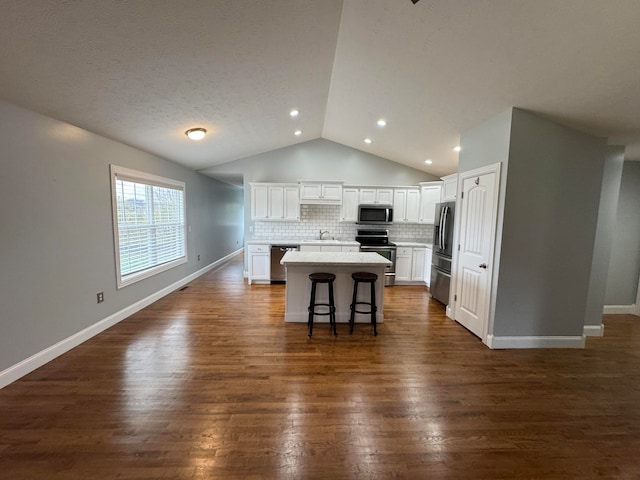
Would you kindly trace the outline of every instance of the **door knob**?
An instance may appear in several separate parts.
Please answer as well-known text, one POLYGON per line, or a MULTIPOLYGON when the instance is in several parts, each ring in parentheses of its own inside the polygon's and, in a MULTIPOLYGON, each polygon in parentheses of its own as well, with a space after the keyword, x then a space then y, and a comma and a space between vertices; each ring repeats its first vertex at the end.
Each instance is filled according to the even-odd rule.
POLYGON ((483 263, 479 265, 479 269, 480 268, 486 269, 487 268, 487 264, 485 263, 483 263))

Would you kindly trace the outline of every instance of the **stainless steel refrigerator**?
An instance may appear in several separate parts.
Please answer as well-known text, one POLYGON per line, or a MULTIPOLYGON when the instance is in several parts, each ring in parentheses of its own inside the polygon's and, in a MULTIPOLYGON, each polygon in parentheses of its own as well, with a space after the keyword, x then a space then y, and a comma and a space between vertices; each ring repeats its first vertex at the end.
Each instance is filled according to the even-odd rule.
POLYGON ((430 286, 430 292, 432 296, 445 305, 449 304, 449 297, 451 273, 453 249, 453 237, 455 206, 455 202, 445 202, 436 205, 434 228, 434 237, 430 286))

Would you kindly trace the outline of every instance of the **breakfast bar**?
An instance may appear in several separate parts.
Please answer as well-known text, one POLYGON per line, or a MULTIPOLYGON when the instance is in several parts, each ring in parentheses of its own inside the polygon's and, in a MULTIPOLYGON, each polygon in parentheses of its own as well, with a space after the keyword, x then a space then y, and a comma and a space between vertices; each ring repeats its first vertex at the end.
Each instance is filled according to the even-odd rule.
MULTIPOLYGON (((309 274, 319 272, 333 273, 336 277, 334 284, 334 298, 336 309, 336 322, 341 323, 348 323, 350 315, 350 307, 353 291, 353 281, 351 275, 355 272, 370 272, 378 275, 375 291, 377 307, 376 322, 383 323, 384 287, 384 279, 385 267, 392 263, 377 253, 363 252, 309 252, 289 251, 283 257, 280 263, 286 267, 286 299, 285 322, 295 322, 306 323, 308 319, 308 312, 311 284, 309 280, 309 274)), ((327 289, 319 289, 317 293, 317 302, 328 302, 327 289)), ((358 296, 358 301, 370 301, 369 289, 360 289, 358 296)), ((361 323, 368 323, 371 319, 366 315, 356 315, 355 321, 361 323)), ((328 323, 327 317, 316 321, 328 323)))

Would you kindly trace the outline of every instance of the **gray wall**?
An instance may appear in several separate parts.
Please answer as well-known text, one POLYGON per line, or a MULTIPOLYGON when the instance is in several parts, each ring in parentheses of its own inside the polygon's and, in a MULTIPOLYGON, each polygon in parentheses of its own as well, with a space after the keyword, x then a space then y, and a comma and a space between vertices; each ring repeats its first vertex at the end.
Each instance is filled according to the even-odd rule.
POLYGON ((459 172, 463 173, 478 168, 497 163, 501 164, 500 180, 494 260, 492 270, 491 298, 489 307, 488 324, 488 332, 492 333, 495 310, 495 305, 500 268, 500 260, 502 233, 502 220, 504 213, 505 188, 508 171, 509 150, 513 109, 510 108, 462 134, 460 141, 461 149, 459 157, 459 172))
POLYGON ((606 141, 557 124, 522 109, 512 108, 461 134, 459 173, 495 163, 501 162, 501 177, 489 323, 489 333, 498 336, 545 336, 582 335, 587 307, 605 157, 607 150, 606 141))
POLYGON ((633 305, 636 301, 640 270, 640 162, 634 161, 624 162, 617 212, 615 222, 611 255, 605 300, 606 305, 633 305))
POLYGON ((594 137, 560 125, 520 109, 514 109, 513 113, 502 234, 499 276, 493 330, 494 336, 570 336, 583 334, 602 180, 607 147, 605 139, 594 137))
POLYGON ((440 180, 439 178, 426 173, 380 157, 324 139, 317 139, 220 165, 203 171, 207 175, 236 176, 243 176, 245 188, 245 236, 250 239, 251 213, 251 194, 249 182, 296 182, 303 180, 341 181, 346 184, 365 185, 386 185, 405 186, 416 185, 420 182, 440 180))
POLYGON ((203 173, 212 175, 228 173, 243 174, 245 185, 249 182, 296 182, 301 179, 336 181, 342 181, 348 184, 369 185, 415 185, 421 181, 439 180, 439 178, 426 173, 371 154, 324 139, 317 139, 248 157, 204 170, 203 173))
POLYGON ((179 280, 241 247, 243 242, 243 191, 162 159, 44 116, 0 102, 0 137, 2 173, 0 177, 0 222, 2 226, 0 248, 0 371, 9 367, 179 280), (112 223, 109 167, 110 163, 186 182, 187 220, 192 229, 188 236, 188 263, 116 291, 116 279, 112 223), (97 305, 95 294, 100 291, 105 291, 105 302, 97 305))
POLYGON ((602 321, 603 307, 605 303, 605 295, 611 252, 615 222, 625 151, 624 147, 608 147, 603 176, 597 226, 592 263, 587 306, 585 321, 585 326, 601 327, 602 321))

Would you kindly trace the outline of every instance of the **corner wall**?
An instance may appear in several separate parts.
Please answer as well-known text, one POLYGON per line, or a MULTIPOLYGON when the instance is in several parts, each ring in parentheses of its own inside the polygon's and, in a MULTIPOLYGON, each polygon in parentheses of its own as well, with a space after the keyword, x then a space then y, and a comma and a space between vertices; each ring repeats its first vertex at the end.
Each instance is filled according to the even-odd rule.
POLYGON ((212 179, 181 166, 70 125, 0 101, 0 143, 2 147, 0 185, 0 222, 1 226, 0 261, 2 268, 0 278, 0 372, 77 333, 194 273, 243 247, 243 190, 212 179), (186 182, 187 220, 192 230, 186 235, 189 262, 116 291, 116 283, 109 167, 110 163, 186 182), (105 302, 96 304, 96 292, 105 292, 105 302))
MULTIPOLYGON (((640 292, 639 278, 640 274, 640 161, 625 161, 623 166, 618 205, 614 222, 610 264, 608 274, 605 300, 606 306, 619 306, 626 307, 629 312, 633 311, 638 314, 640 307, 637 303, 640 292), (627 308, 635 304, 635 311, 627 308)), ((610 312, 623 313, 619 309, 610 312)))
POLYGON ((592 263, 586 314, 585 318, 584 333, 588 336, 603 336, 603 329, 602 318, 605 299, 606 286, 612 247, 617 206, 624 160, 625 147, 608 147, 603 176, 597 226, 592 263))
MULTIPOLYGON (((510 108, 462 134, 460 144, 462 148, 459 157, 459 174, 496 163, 501 163, 500 181, 494 259, 492 270, 491 297, 489 308, 488 321, 488 333, 492 334, 495 312, 495 303, 497 295, 498 282, 500 271, 500 258, 506 184, 509 166, 509 152, 512 118, 514 109, 510 108)), ((453 272, 452 285, 456 283, 455 272, 453 272)), ((457 212, 461 211, 460 205, 456 205, 457 212)), ((454 310, 454 305, 450 305, 451 309, 454 310)))
POLYGON ((521 109, 513 109, 513 115, 502 236, 499 275, 493 329, 493 335, 497 337, 551 337, 582 338, 585 319, 605 158, 607 149, 606 140, 565 127, 521 109))

